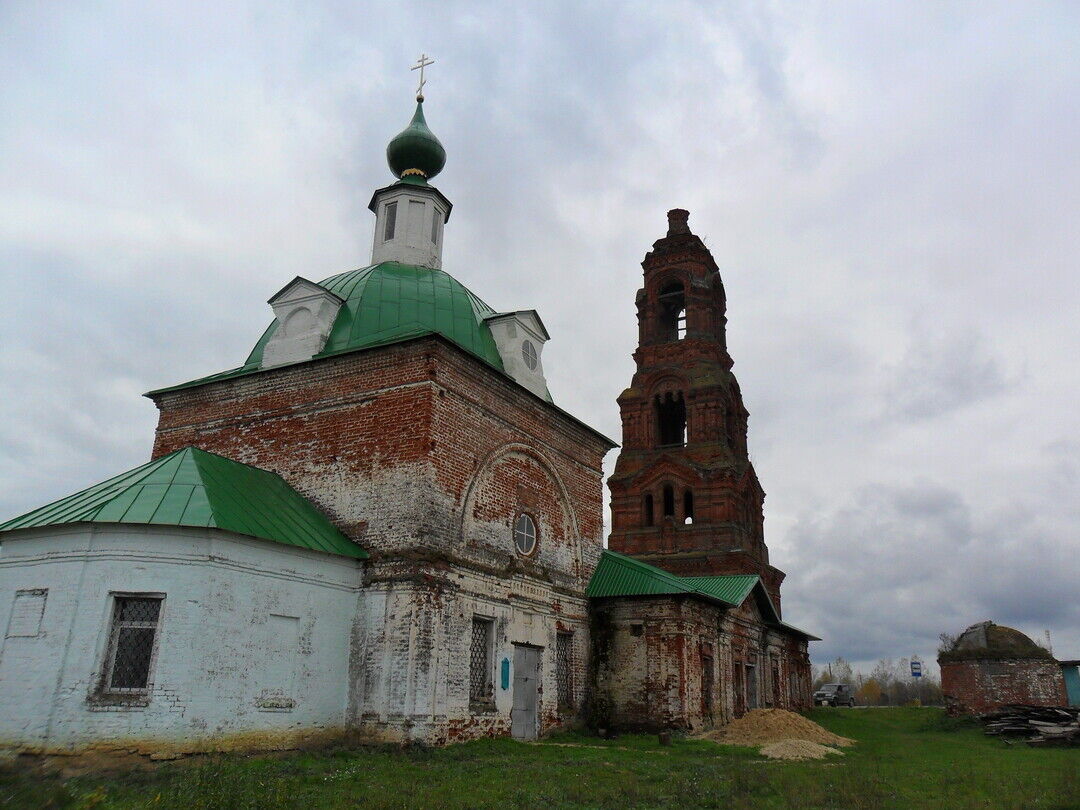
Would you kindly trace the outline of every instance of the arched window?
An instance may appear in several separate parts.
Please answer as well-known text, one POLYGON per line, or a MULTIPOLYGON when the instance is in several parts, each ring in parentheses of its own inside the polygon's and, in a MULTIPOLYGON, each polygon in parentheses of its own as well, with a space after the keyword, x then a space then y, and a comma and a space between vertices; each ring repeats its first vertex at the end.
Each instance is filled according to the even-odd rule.
POLYGON ((661 288, 659 296, 660 308, 660 322, 662 339, 666 341, 675 341, 683 339, 686 334, 686 310, 684 286, 679 282, 672 282, 661 288))
POLYGON ((664 517, 670 517, 675 515, 675 504, 674 489, 672 485, 669 484, 664 486, 663 491, 663 513, 664 517))
POLYGON ((521 554, 527 556, 531 555, 535 551, 537 544, 537 536, 535 524, 531 516, 525 513, 520 513, 516 521, 514 528, 513 537, 516 549, 521 554))
POLYGON ((685 523, 689 524, 694 522, 694 500, 692 490, 686 489, 683 495, 683 508, 685 523))
POLYGON ((644 522, 646 526, 652 526, 654 523, 654 503, 652 493, 647 493, 644 497, 644 522))
POLYGON ((686 409, 681 391, 675 394, 668 392, 662 396, 657 394, 655 402, 658 424, 658 434, 659 444, 663 446, 680 446, 685 444, 686 422, 686 409))

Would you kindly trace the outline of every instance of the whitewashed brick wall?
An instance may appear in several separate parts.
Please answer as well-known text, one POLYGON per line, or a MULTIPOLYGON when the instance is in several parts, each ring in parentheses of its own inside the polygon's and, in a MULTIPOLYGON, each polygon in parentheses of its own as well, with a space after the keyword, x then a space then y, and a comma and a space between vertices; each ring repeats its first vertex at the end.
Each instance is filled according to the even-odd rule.
POLYGON ((0 555, 0 626, 7 629, 17 590, 48 589, 39 634, 4 638, 0 656, 0 744, 17 747, 61 749, 112 743, 152 750, 228 747, 276 747, 306 736, 338 732, 345 724, 350 638, 356 615, 362 575, 360 561, 242 537, 211 529, 85 525, 5 534, 0 555), (165 593, 149 697, 143 706, 94 701, 110 628, 113 592, 165 593))

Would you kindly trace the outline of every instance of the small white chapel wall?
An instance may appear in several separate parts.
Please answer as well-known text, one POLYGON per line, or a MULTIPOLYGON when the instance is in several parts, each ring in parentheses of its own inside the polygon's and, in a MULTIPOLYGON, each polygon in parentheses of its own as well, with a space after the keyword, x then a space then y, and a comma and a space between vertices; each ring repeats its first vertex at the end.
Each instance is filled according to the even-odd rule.
POLYGON ((0 628, 7 628, 0 653, 0 745, 36 750, 119 744, 156 751, 279 746, 314 736, 338 733, 344 728, 350 639, 361 583, 361 564, 356 560, 234 535, 214 529, 83 524, 5 534, 0 552, 0 628), (113 601, 116 594, 163 595, 148 692, 142 697, 109 695, 100 689, 112 626, 113 601))

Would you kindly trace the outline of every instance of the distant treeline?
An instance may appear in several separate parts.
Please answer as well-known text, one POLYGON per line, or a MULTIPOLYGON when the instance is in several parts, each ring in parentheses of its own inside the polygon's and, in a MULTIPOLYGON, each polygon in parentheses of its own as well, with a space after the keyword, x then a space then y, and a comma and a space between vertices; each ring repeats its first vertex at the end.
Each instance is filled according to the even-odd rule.
POLYGON ((925 674, 919 678, 912 677, 910 671, 910 659, 902 658, 895 662, 891 659, 881 659, 868 675, 852 668, 850 664, 841 657, 826 666, 813 668, 815 690, 825 683, 844 683, 856 686, 856 700, 861 705, 905 705, 917 702, 922 705, 943 705, 943 698, 939 679, 925 674))

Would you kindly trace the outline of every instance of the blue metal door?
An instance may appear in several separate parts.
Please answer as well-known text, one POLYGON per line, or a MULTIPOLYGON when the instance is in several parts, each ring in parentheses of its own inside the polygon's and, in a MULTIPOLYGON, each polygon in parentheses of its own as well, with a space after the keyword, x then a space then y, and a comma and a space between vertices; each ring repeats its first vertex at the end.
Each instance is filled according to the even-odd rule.
POLYGON ((1066 687, 1068 703, 1071 706, 1080 706, 1080 665, 1073 664, 1063 666, 1063 670, 1066 687))

